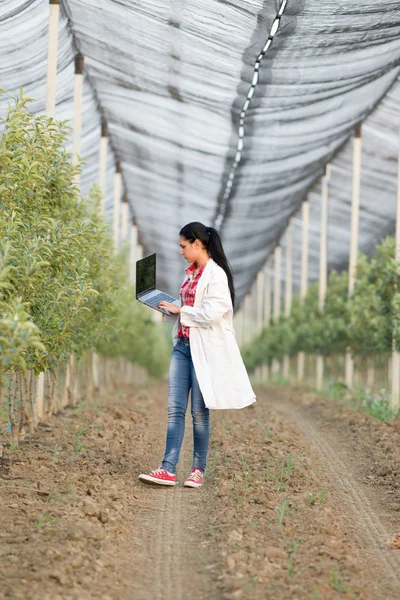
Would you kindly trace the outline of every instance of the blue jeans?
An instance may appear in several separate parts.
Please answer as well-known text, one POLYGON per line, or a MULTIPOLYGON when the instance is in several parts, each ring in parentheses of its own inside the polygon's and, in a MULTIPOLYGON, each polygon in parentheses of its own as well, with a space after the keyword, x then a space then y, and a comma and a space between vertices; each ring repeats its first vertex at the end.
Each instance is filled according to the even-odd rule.
POLYGON ((180 338, 173 350, 170 364, 168 380, 169 384, 168 409, 168 426, 165 452, 162 467, 175 474, 185 430, 185 416, 188 403, 188 397, 191 389, 191 411, 193 423, 194 455, 192 468, 200 468, 204 473, 209 441, 209 411, 205 406, 204 400, 198 383, 191 356, 190 346, 188 338, 180 338))

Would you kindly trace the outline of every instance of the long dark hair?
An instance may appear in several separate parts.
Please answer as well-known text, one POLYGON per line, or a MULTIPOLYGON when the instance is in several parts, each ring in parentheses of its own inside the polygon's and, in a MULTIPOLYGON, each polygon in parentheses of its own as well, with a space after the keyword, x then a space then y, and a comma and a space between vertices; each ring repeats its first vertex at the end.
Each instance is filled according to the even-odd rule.
POLYGON ((197 238, 207 250, 212 259, 223 269, 227 276, 233 308, 235 304, 235 294, 232 270, 224 251, 220 235, 216 229, 212 227, 207 227, 203 224, 199 222, 193 222, 184 226, 178 234, 190 243, 194 243, 197 238))

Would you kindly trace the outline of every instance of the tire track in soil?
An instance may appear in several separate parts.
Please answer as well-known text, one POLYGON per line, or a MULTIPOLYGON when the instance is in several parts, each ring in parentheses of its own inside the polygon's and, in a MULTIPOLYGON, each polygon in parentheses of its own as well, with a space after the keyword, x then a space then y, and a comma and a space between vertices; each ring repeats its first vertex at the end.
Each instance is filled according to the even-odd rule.
MULTIPOLYGON (((137 552, 133 557, 135 571, 131 577, 132 593, 131 597, 140 600, 186 600, 189 594, 197 600, 220 600, 212 571, 201 572, 205 563, 215 562, 214 551, 208 544, 207 540, 199 540, 196 536, 196 530, 207 528, 210 512, 204 511, 204 506, 209 504, 211 490, 206 486, 199 490, 193 490, 183 487, 183 482, 191 470, 193 450, 192 419, 189 403, 185 425, 185 434, 177 470, 178 484, 174 487, 158 487, 148 486, 138 482, 137 496, 140 502, 146 505, 148 510, 141 514, 135 515, 135 532, 137 552)), ((152 468, 159 463, 164 450, 165 428, 167 422, 166 399, 168 392, 167 384, 159 384, 149 389, 149 396, 153 401, 147 403, 146 415, 165 415, 165 419, 150 419, 153 425, 146 433, 146 440, 152 440, 143 449, 138 462, 141 470, 144 456, 148 468, 152 468)))
POLYGON ((331 476, 335 487, 334 492, 341 502, 342 506, 342 516, 348 522, 349 528, 355 531, 356 537, 363 553, 368 555, 371 562, 379 563, 387 577, 398 586, 400 582, 400 554, 386 547, 385 542, 392 537, 380 519, 366 495, 351 473, 351 467, 338 455, 343 454, 328 434, 324 431, 324 437, 320 434, 311 419, 306 418, 293 404, 289 405, 281 399, 277 402, 269 396, 265 399, 283 415, 296 425, 299 429, 311 442, 325 463, 325 471, 331 476))
MULTIPOLYGON (((182 546, 184 542, 181 525, 182 519, 182 512, 183 494, 188 491, 179 484, 173 488, 162 488, 153 490, 160 495, 158 524, 157 529, 157 548, 155 554, 155 560, 157 576, 155 578, 156 585, 155 596, 156 600, 183 600, 182 546)), ((187 474, 187 460, 189 440, 186 434, 182 448, 180 460, 177 471, 177 481, 182 481, 187 474)), ((186 431, 190 425, 186 420, 186 431)), ((150 593, 149 597, 154 598, 150 593)))

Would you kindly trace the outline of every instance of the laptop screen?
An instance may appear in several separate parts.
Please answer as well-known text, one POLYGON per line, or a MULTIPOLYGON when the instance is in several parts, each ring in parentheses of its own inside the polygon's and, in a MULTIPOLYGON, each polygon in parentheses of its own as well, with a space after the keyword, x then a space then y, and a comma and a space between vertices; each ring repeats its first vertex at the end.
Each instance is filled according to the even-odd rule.
POLYGON ((144 258, 136 262, 136 297, 146 292, 154 290, 156 286, 156 253, 144 258))

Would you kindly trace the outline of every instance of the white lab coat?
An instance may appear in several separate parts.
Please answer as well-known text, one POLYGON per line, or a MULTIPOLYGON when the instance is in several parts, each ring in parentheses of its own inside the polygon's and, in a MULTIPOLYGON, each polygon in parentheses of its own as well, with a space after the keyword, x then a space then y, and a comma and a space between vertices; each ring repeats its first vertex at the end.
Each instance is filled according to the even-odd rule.
POLYGON ((211 259, 207 264, 199 280, 196 291, 194 307, 182 306, 180 314, 174 319, 173 338, 174 346, 178 341, 178 331, 180 322, 190 328, 190 342, 191 354, 196 374, 206 407, 210 409, 219 409, 242 408, 255 402, 256 398, 253 390, 236 341, 233 325, 233 308, 226 274, 223 269, 211 259))

